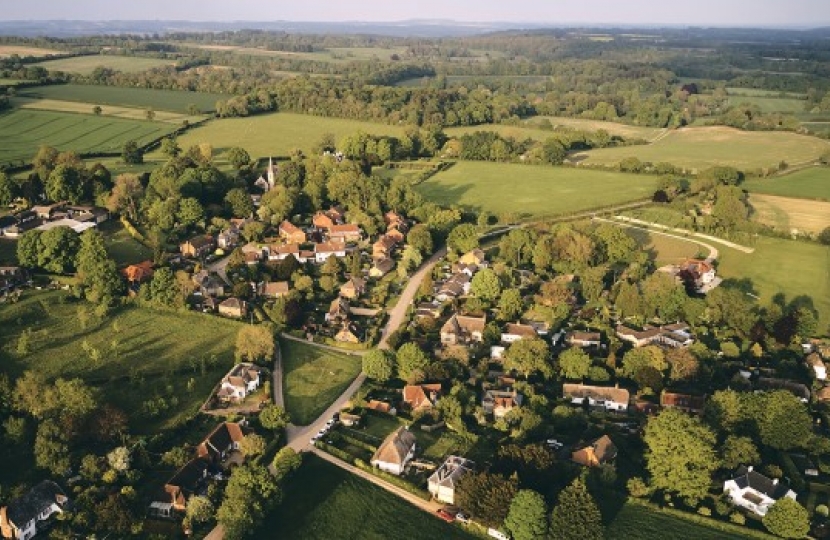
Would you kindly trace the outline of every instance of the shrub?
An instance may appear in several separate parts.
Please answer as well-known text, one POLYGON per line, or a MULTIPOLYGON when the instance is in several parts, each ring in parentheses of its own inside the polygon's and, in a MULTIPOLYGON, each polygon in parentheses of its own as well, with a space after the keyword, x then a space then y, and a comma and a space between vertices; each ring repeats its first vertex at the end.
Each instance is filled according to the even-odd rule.
POLYGON ((645 497, 649 494, 650 490, 648 486, 642 478, 634 477, 627 481, 627 488, 630 494, 634 497, 640 498, 645 497))
POLYGON ((746 522, 746 517, 741 513, 737 511, 734 511, 730 516, 730 521, 733 523, 740 525, 744 525, 746 522))
POLYGON ((705 506, 701 506, 697 509, 697 513, 703 516, 707 516, 707 517, 712 515, 712 510, 709 508, 705 506))
POLYGON ((830 513, 830 509, 825 505, 821 504, 815 507, 815 513, 821 516, 827 518, 830 513))

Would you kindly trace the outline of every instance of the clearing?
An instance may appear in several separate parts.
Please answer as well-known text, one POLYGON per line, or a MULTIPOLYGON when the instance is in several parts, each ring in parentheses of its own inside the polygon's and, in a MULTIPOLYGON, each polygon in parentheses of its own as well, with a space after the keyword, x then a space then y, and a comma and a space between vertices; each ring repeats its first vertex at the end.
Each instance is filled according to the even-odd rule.
POLYGON ((753 193, 759 193, 789 197, 796 197, 820 200, 830 201, 830 168, 824 167, 814 167, 801 170, 787 175, 749 180, 741 186, 753 193))
POLYGON ((786 232, 796 231, 801 232, 818 233, 830 225, 830 202, 824 202, 805 199, 783 197, 756 193, 752 193, 748 199, 753 209, 753 219, 761 223, 786 232))
POLYGON ((458 162, 453 167, 439 173, 415 188, 426 198, 440 204, 458 204, 479 211, 484 210, 494 213, 514 213, 521 217, 545 217, 571 213, 628 202, 651 197, 659 179, 653 176, 639 175, 565 167, 539 166, 482 162, 458 162))
POLYGON ((54 55, 61 55, 68 54, 68 52, 59 50, 34 47, 22 45, 4 45, 0 45, 0 58, 8 57, 15 54, 21 57, 42 57, 54 55))
POLYGON ((281 340, 280 344, 283 362, 283 378, 285 405, 294 425, 306 425, 317 419, 359 374, 362 368, 361 356, 337 352, 289 340, 281 340))
POLYGON ((429 516, 424 512, 379 487, 349 473, 311 454, 305 454, 302 467, 287 482, 283 503, 269 514, 264 522, 252 537, 278 539, 331 540, 349 540, 358 538, 366 540, 408 540, 414 538, 460 540, 478 538, 462 529, 461 525, 448 524, 435 517, 429 516))
POLYGON ((830 148, 828 142, 813 137, 786 132, 752 132, 723 127, 694 127, 670 131, 667 135, 647 145, 589 150, 572 155, 572 159, 590 165, 614 166, 627 157, 635 157, 644 162, 658 163, 665 162, 688 169, 699 170, 718 165, 732 166, 741 170, 760 168, 777 168, 780 161, 785 161, 791 166, 815 160, 830 148))
POLYGON ((95 55, 90 55, 52 60, 31 64, 52 71, 60 71, 85 75, 91 74, 97 67, 105 67, 116 71, 128 73, 145 71, 154 68, 173 65, 173 61, 165 59, 148 58, 131 56, 95 55))
MULTIPOLYGON (((15 98, 14 103, 18 108, 23 109, 45 110, 86 114, 95 114, 93 110, 94 106, 88 103, 47 99, 15 98)), ((148 109, 135 108, 106 105, 101 108, 100 116, 112 117, 139 120, 147 120, 148 109)), ((180 124, 184 121, 194 123, 204 120, 205 116, 191 116, 179 113, 164 111, 153 111, 154 121, 173 124, 180 124)))
POLYGON ((191 105, 196 107, 201 112, 209 112, 214 110, 216 101, 227 99, 229 96, 223 94, 169 90, 74 84, 64 84, 27 88, 18 92, 19 96, 34 98, 81 102, 104 107, 105 105, 125 107, 145 108, 152 108, 156 111, 169 111, 183 114, 188 113, 191 105))
POLYGON ((118 219, 111 219, 98 226, 99 231, 103 234, 109 256, 113 258, 118 268, 133 264, 147 260, 152 260, 153 256, 153 250, 133 239, 118 219))

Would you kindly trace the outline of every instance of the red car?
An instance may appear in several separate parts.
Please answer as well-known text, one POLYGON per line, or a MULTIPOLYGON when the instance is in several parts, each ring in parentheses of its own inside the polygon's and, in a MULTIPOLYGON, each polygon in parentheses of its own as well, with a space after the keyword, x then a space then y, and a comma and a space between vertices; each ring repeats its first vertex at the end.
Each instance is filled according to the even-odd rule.
POLYGON ((437 514, 440 518, 449 523, 451 523, 456 520, 455 519, 455 515, 442 508, 442 509, 437 510, 437 514))

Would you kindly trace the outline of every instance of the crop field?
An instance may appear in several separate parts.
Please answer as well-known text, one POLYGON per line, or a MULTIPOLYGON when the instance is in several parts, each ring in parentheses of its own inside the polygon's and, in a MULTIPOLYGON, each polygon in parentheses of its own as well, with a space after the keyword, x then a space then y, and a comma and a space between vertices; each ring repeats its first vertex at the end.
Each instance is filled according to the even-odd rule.
POLYGON ((789 197, 795 197, 819 200, 830 201, 830 168, 816 167, 802 170, 786 175, 747 181, 742 186, 752 193, 759 193, 789 197))
POLYGON ((34 57, 43 57, 53 55, 58 55, 65 54, 68 52, 58 50, 33 47, 21 45, 7 45, 0 45, 0 58, 8 57, 15 54, 21 57, 29 56, 34 57))
POLYGON ((458 524, 448 524, 424 512, 381 488, 311 454, 305 454, 303 464, 287 483, 284 500, 266 519, 252 537, 273 539, 334 540, 408 540, 413 538, 459 540, 478 538, 467 532, 458 524))
POLYGON ((292 149, 299 148, 308 152, 321 138, 324 133, 333 133, 337 140, 361 130, 369 134, 399 136, 403 135, 403 127, 333 118, 329 118, 288 113, 273 113, 244 118, 234 118, 211 120, 203 126, 192 129, 178 138, 179 145, 184 148, 201 143, 210 143, 221 160, 221 153, 231 147, 238 146, 245 148, 253 158, 273 156, 287 156, 292 149))
POLYGON ((717 165, 733 166, 741 170, 765 167, 776 167, 781 160, 793 165, 815 160, 830 148, 828 142, 812 137, 785 132, 751 132, 723 127, 696 127, 676 130, 648 145, 614 148, 598 149, 580 153, 571 157, 584 160, 585 164, 615 165, 627 157, 635 157, 645 162, 666 162, 685 168, 698 170, 717 165))
POLYGON ((127 56, 101 55, 82 56, 43 61, 33 65, 52 71, 60 71, 85 75, 92 73, 97 67, 105 67, 117 71, 128 73, 145 71, 154 68, 172 65, 172 60, 127 56))
POLYGON ((830 226, 830 202, 826 202, 753 193, 749 200, 753 210, 753 219, 759 222, 783 231, 789 232, 793 230, 801 232, 817 233, 830 226))
POLYGON ((99 152, 119 152, 127 140, 136 140, 142 145, 173 131, 173 125, 157 122, 153 122, 48 111, 24 110, 14 110, 0 116, 0 163, 18 160, 29 161, 35 154, 40 145, 49 145, 61 150, 73 150, 80 153, 99 152))
MULTIPOLYGON (((94 114, 93 109, 94 105, 79 102, 48 99, 14 98, 14 104, 21 109, 44 110, 85 114, 94 114)), ((106 105, 101 108, 100 116, 112 117, 146 121, 148 109, 135 108, 106 105)), ((164 111, 153 111, 153 121, 180 125, 184 120, 193 123, 206 119, 204 116, 190 116, 186 114, 164 111)))
POLYGON ((453 167, 434 176, 415 188, 425 197, 440 204, 458 204, 476 210, 485 210, 496 214, 508 212, 523 217, 539 217, 559 215, 642 199, 653 195, 658 179, 652 176, 627 174, 574 168, 476 162, 458 162, 453 167))
POLYGON ((214 111, 216 101, 227 99, 228 95, 208 93, 121 87, 89 85, 67 84, 35 87, 20 91, 19 95, 25 97, 87 103, 91 105, 143 108, 152 108, 156 111, 168 111, 185 114, 191 105, 195 105, 201 113, 214 111))

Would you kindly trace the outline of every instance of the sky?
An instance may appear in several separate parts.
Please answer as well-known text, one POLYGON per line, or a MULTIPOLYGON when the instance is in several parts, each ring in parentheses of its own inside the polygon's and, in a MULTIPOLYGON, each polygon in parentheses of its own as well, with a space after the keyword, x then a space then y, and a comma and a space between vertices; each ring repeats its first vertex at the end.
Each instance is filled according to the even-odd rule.
POLYGON ((387 22, 414 19, 446 19, 477 22, 524 22, 562 24, 599 24, 652 25, 656 24, 726 26, 801 26, 814 27, 830 24, 830 0, 504 0, 188 0, 1 0, 0 20, 49 20, 60 19, 93 20, 273 21, 277 20, 322 22, 347 21, 387 22))

